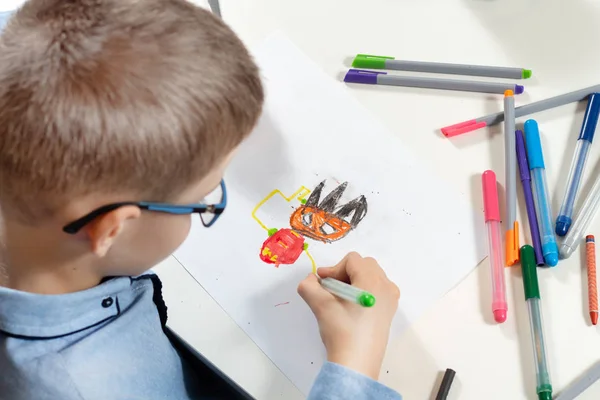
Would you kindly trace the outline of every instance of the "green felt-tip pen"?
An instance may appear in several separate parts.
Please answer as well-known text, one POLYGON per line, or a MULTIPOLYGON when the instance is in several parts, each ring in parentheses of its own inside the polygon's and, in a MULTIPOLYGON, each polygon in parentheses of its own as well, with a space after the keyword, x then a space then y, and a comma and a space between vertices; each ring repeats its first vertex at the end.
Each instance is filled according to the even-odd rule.
POLYGON ((353 61, 352 66, 356 68, 383 69, 442 74, 452 74, 474 76, 494 77, 512 79, 526 79, 532 76, 531 70, 522 68, 508 67, 457 64, 433 62, 398 60, 393 57, 362 54, 358 54, 353 61))
POLYGON ((376 299, 371 293, 333 278, 319 278, 322 287, 339 298, 355 303, 364 307, 371 307, 375 305, 376 299))
POLYGON ((533 247, 529 245, 521 246, 520 251, 525 297, 528 307, 534 356, 536 367, 536 375, 537 381, 536 390, 539 400, 552 400, 552 388, 548 368, 543 330, 543 326, 542 313, 540 301, 540 294, 537 275, 537 269, 535 255, 533 247))

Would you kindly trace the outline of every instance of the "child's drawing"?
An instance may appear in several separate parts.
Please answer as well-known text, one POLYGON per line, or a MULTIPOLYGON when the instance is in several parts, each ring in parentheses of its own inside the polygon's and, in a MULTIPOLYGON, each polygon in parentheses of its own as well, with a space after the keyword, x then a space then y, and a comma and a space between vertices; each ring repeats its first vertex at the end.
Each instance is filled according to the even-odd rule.
POLYGON ((262 245, 260 252, 261 260, 277 267, 281 264, 294 264, 303 251, 312 262, 313 272, 316 272, 316 264, 308 249, 308 245, 304 237, 326 243, 334 242, 344 237, 360 223, 367 213, 367 202, 365 196, 360 196, 344 205, 338 204, 347 187, 346 181, 333 190, 319 203, 325 183, 323 180, 312 192, 307 188, 303 186, 290 196, 286 196, 277 189, 273 191, 257 204, 252 213, 252 217, 261 227, 267 231, 269 236, 262 245), (302 204, 295 209, 290 218, 290 228, 269 228, 256 216, 257 210, 277 194, 289 203, 295 199, 302 204), (310 193, 309 199, 305 197, 310 193))
POLYGON ((347 187, 347 182, 342 183, 328 195, 323 200, 319 205, 319 202, 325 182, 323 180, 314 190, 309 197, 305 204, 297 208, 290 218, 290 226, 297 232, 311 239, 328 243, 341 239, 357 226, 367 213, 367 204, 365 196, 361 196, 340 207, 338 203, 340 199, 347 187), (346 221, 350 216, 352 217, 350 221, 346 221))
POLYGON ((307 251, 308 245, 304 242, 304 238, 293 230, 284 228, 277 230, 264 242, 260 253, 260 257, 264 262, 278 265, 281 264, 293 264, 298 258, 303 251, 307 251))

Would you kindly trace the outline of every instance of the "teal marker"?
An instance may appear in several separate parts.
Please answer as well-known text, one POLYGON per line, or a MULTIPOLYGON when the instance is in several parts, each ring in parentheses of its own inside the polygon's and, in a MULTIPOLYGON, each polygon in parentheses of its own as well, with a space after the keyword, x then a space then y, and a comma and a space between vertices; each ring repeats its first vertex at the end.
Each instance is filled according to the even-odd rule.
POLYGON ((319 281, 324 289, 325 289, 334 295, 342 299, 355 303, 364 307, 371 307, 375 305, 376 299, 371 293, 333 278, 319 278, 318 276, 319 281))
POLYGON ((541 306, 540 301, 540 294, 537 275, 537 269, 535 255, 533 247, 529 245, 521 246, 520 251, 525 297, 528 307, 534 357, 536 368, 536 377, 537 381, 536 390, 539 400, 552 400, 552 388, 548 368, 543 330, 543 323, 541 306))
POLYGON ((356 68, 383 69, 442 74, 450 74, 474 76, 494 77, 512 79, 526 79, 531 77, 532 71, 528 69, 511 67, 486 66, 430 62, 417 61, 397 60, 392 57, 363 54, 358 54, 353 61, 352 66, 356 68))

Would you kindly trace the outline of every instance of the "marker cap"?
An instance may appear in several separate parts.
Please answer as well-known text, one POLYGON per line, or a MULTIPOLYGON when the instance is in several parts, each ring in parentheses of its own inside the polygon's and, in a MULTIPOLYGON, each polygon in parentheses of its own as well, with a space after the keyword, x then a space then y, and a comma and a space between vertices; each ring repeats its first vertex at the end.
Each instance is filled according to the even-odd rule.
POLYGON ((552 393, 547 391, 543 392, 538 393, 538 400, 552 400, 552 393))
POLYGON ((600 113, 600 93, 592 93, 588 98, 588 102, 581 129, 578 140, 582 139, 587 141, 592 142, 596 129, 597 124, 600 113))
POLYGON ((384 72, 379 72, 353 69, 349 69, 343 80, 346 82, 353 83, 377 84, 377 76, 380 74, 387 74, 384 72))
POLYGON ((552 386, 549 384, 543 384, 539 386, 536 389, 538 396, 538 400, 552 400, 552 386))
POLYGON ((391 60, 395 57, 380 56, 364 54, 358 54, 354 59, 351 66, 358 68, 386 69, 386 60, 391 60))
POLYGON ((557 243, 553 241, 550 241, 542 244, 542 251, 546 266, 553 267, 557 265, 559 260, 559 251, 557 243))
POLYGON ((529 164, 530 169, 541 168, 545 168, 544 160, 543 157, 541 141, 537 122, 533 119, 529 119, 524 123, 526 145, 527 153, 529 164))
POLYGON ((595 237, 592 235, 587 235, 586 238, 586 243, 595 243, 595 237))
POLYGON ((525 245, 521 247, 521 257, 522 272, 524 284, 525 299, 536 298, 540 299, 539 284, 538 286, 537 269, 535 255, 533 247, 529 245, 525 245))
POLYGON ((514 221, 513 228, 506 231, 505 236, 505 241, 506 245, 505 252, 506 263, 508 266, 512 266, 516 264, 519 260, 519 225, 518 221, 514 221))
POLYGON ((484 213, 486 222, 491 221, 501 221, 500 216, 498 199, 496 175, 492 170, 486 170, 482 175, 482 180, 484 204, 484 213))
POLYGON ((476 119, 471 120, 452 125, 444 127, 441 130, 445 137, 449 138, 455 136, 476 130, 485 127, 487 124, 484 122, 478 122, 476 119))
POLYGON ((557 218, 556 223, 555 232, 557 235, 562 237, 566 235, 572 223, 572 219, 570 217, 563 215, 559 215, 557 218))
POLYGON ((365 307, 371 307, 375 305, 376 301, 375 297, 371 294, 367 292, 363 292, 358 298, 358 300, 359 304, 365 307))
POLYGON ((515 85, 515 89, 514 94, 521 94, 523 93, 525 88, 523 87, 525 86, 519 85, 515 85))

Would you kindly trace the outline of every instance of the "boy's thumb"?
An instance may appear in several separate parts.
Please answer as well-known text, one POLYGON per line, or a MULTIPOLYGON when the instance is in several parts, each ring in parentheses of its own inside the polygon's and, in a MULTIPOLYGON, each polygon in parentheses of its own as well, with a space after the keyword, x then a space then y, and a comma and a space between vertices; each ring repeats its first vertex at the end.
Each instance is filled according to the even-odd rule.
POLYGON ((331 299, 332 295, 321 286, 316 275, 311 273, 302 281, 300 283, 297 289, 298 293, 313 311, 315 313, 317 306, 331 299))

